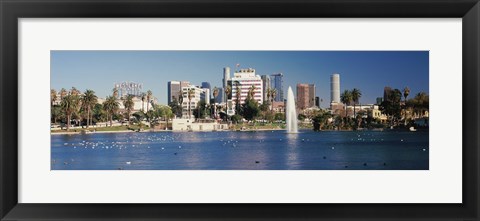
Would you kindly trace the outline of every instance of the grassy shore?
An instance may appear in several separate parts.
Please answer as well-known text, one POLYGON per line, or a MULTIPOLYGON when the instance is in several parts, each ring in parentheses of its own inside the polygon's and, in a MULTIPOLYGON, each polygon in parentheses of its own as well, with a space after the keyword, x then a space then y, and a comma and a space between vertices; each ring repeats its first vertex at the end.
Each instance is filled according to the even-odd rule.
POLYGON ((126 126, 127 125, 123 125, 121 126, 103 127, 99 127, 93 128, 93 127, 86 129, 88 128, 73 128, 68 131, 64 130, 51 130, 51 134, 76 134, 84 132, 84 131, 89 132, 104 133, 125 132, 132 132, 137 131, 141 128, 140 127, 136 125, 126 126))
MULTIPOLYGON (((143 126, 142 128, 137 125, 133 125, 129 126, 123 125, 122 126, 102 127, 79 128, 72 128, 68 131, 64 130, 51 130, 51 135, 70 134, 78 134, 87 132, 88 133, 113 133, 136 132, 147 132, 152 131, 147 127, 143 126)), ((276 130, 285 130, 285 124, 258 124, 254 125, 244 124, 234 124, 229 131, 240 131, 244 130, 249 131, 255 131, 276 130)), ((166 130, 153 130, 161 132, 166 130)), ((167 130, 170 131, 172 130, 167 130)))

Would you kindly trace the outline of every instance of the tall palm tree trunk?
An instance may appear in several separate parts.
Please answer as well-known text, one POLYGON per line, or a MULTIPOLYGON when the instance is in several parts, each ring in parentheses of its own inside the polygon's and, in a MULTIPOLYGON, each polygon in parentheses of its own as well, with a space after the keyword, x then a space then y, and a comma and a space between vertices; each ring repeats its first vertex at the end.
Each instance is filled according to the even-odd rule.
POLYGON ((69 131, 70 127, 70 123, 71 115, 69 114, 67 114, 67 131, 69 131))
POLYGON ((89 128, 90 120, 90 109, 88 106, 87 111, 87 123, 86 128, 89 128))
POLYGON ((110 118, 109 119, 109 114, 107 111, 106 116, 106 126, 104 127, 108 127, 108 121, 110 118))
POLYGON ((93 125, 93 112, 90 112, 90 125, 93 125))
POLYGON ((189 119, 191 119, 191 99, 189 99, 188 109, 189 115, 189 119))
POLYGON ((354 107, 353 111, 354 113, 353 117, 356 118, 356 104, 355 103, 357 102, 354 102, 353 108, 354 107))

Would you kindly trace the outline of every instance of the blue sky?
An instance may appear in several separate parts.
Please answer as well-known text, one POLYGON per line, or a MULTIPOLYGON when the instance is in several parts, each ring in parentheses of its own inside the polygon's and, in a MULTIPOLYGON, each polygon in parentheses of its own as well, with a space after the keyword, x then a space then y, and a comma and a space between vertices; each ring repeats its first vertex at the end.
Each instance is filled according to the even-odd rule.
POLYGON ((316 87, 316 95, 323 99, 322 107, 326 107, 330 99, 330 74, 339 72, 341 81, 341 90, 357 88, 362 91, 361 103, 375 103, 376 97, 381 97, 385 86, 402 89, 407 85, 411 90, 412 98, 415 93, 423 91, 428 93, 429 87, 429 51, 51 51, 51 88, 58 90, 62 88, 69 89, 73 86, 81 90, 91 89, 95 91, 98 96, 103 98, 110 95, 115 82, 132 81, 142 83, 145 91, 150 89, 161 104, 167 104, 167 82, 171 80, 185 80, 199 86, 204 80, 210 82, 212 86, 222 87, 223 67, 230 67, 232 71, 238 69, 235 65, 240 64, 240 68, 254 68, 259 75, 283 73, 285 93, 289 85, 295 91, 296 83, 314 83, 316 87))

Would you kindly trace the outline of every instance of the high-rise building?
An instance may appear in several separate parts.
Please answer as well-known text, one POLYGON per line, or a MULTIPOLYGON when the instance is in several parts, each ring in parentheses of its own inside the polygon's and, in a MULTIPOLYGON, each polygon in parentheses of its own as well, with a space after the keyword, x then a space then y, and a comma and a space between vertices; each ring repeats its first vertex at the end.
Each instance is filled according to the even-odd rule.
POLYGON ((269 75, 263 75, 261 76, 263 88, 263 100, 265 101, 271 99, 267 97, 268 93, 267 93, 268 91, 271 87, 271 80, 269 75))
POLYGON ((201 88, 208 88, 211 92, 211 89, 212 91, 211 86, 209 82, 202 82, 201 84, 201 88))
POLYGON ((227 102, 226 96, 227 98, 227 96, 225 92, 225 88, 227 88, 228 84, 229 79, 230 81, 230 67, 224 67, 223 70, 223 92, 222 97, 225 99, 221 101, 223 102, 221 103, 226 102, 227 102))
POLYGON ((180 83, 179 81, 169 81, 167 84, 167 90, 168 98, 167 96, 168 104, 170 104, 174 99, 178 101, 179 100, 180 92, 181 88, 180 83))
POLYGON ((279 74, 275 74, 271 75, 271 87, 276 90, 276 96, 274 100, 275 101, 283 102, 284 100, 283 80, 283 74, 281 73, 277 73, 279 74))
POLYGON ((392 88, 387 86, 383 88, 385 89, 384 90, 383 101, 389 101, 390 99, 389 100, 390 95, 392 92, 392 88))
POLYGON ((297 84, 297 107, 302 110, 308 108, 315 106, 315 85, 313 84, 297 84))
POLYGON ((335 73, 331 75, 331 82, 330 80, 331 86, 331 103, 340 103, 340 75, 337 73, 335 73))
POLYGON ((315 106, 319 107, 320 109, 320 99, 317 95, 317 97, 315 97, 315 106))
POLYGON ((217 88, 218 90, 218 94, 216 98, 215 97, 215 102, 218 103, 223 103, 225 102, 224 97, 225 99, 224 89, 222 88, 217 88))
POLYGON ((200 99, 201 101, 205 101, 206 104, 210 104, 210 100, 211 98, 210 93, 210 89, 206 88, 202 88, 204 87, 200 88, 204 91, 200 94, 200 99))
POLYGON ((167 100, 169 105, 174 99, 178 101, 181 95, 182 88, 190 86, 190 83, 187 81, 169 81, 167 84, 167 100))
POLYGON ((232 98, 232 104, 234 108, 236 104, 237 94, 237 89, 239 95, 240 105, 244 103, 252 86, 255 87, 254 91, 254 95, 253 99, 257 101, 260 105, 263 103, 263 87, 262 80, 260 76, 255 74, 255 69, 250 68, 248 69, 241 69, 235 72, 233 78, 231 78, 232 90, 231 96, 232 98))
POLYGON ((190 86, 182 87, 182 94, 183 98, 182 107, 182 117, 185 118, 193 118, 193 112, 197 107, 198 103, 203 100, 204 101, 208 104, 210 100, 210 98, 208 94, 210 90, 206 89, 200 88, 193 85, 188 85, 190 86), (189 91, 193 91, 192 92, 189 100, 189 91), (189 111, 190 108, 190 113, 189 111))

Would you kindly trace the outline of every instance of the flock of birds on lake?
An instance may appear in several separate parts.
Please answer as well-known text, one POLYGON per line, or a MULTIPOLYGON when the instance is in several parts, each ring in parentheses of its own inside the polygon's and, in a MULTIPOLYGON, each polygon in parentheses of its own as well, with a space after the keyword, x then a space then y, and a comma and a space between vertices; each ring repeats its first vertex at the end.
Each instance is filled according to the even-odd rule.
MULTIPOLYGON (((301 142, 297 146, 301 146, 308 142, 318 142, 318 140, 307 138, 300 138, 294 135, 285 139, 267 135, 260 137, 253 133, 250 134, 246 133, 239 137, 233 134, 227 135, 217 131, 216 136, 207 136, 207 133, 142 133, 116 134, 112 137, 108 138, 114 141, 104 141, 102 137, 91 137, 84 141, 85 136, 65 135, 69 138, 62 137, 62 140, 68 140, 62 144, 56 143, 55 148, 70 148, 74 151, 91 150, 125 150, 142 148, 159 150, 172 155, 177 156, 183 145, 194 147, 207 139, 212 139, 222 146, 235 148, 239 147, 250 147, 256 143, 263 143, 268 142, 273 143, 273 146, 278 145, 277 142, 301 142), (242 146, 239 144, 248 142, 242 146)), ((384 138, 375 138, 374 134, 365 133, 359 134, 349 140, 352 142, 383 142, 384 138)), ((73 159, 65 160, 59 164, 66 166, 77 162, 73 159)), ((132 165, 132 161, 126 161, 124 165, 128 166, 132 165)), ((52 158, 52 165, 57 164, 57 160, 52 158)), ((406 139, 400 138, 396 138, 401 142, 406 142, 406 139)), ((255 160, 251 163, 259 164, 262 162, 255 160)), ((367 167, 369 164, 365 161, 362 166, 367 167)), ((427 148, 419 148, 423 152, 427 151, 427 148)), ((387 166, 387 162, 383 162, 382 166, 387 166)), ((335 147, 331 146, 330 150, 334 151, 335 147)), ((323 156, 322 159, 326 160, 328 156, 323 156)), ((343 168, 350 168, 346 164, 343 168)), ((121 170, 125 167, 116 168, 121 170)))

